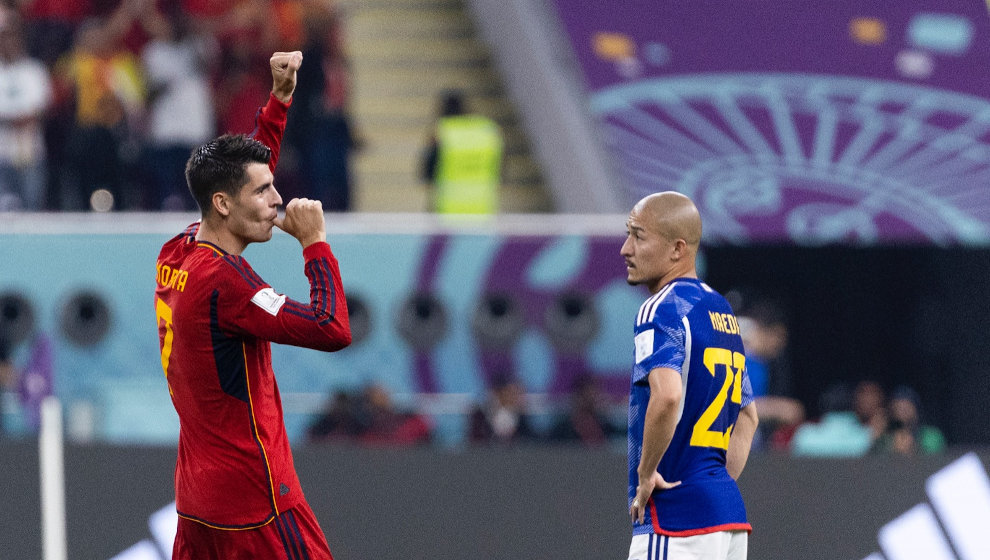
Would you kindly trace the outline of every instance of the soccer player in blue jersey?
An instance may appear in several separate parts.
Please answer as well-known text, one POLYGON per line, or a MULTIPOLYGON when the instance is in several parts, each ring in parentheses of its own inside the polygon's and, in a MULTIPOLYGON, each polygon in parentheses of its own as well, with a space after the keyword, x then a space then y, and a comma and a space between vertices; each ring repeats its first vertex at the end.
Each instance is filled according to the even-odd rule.
POLYGON ((750 526, 736 480, 745 466, 758 420, 745 364, 745 356, 737 320, 725 298, 697 278, 695 261, 701 239, 702 223, 697 209, 689 198, 673 191, 649 195, 634 205, 627 222, 627 237, 621 250, 627 269, 627 281, 633 285, 645 285, 651 294, 638 311, 635 324, 635 361, 632 372, 628 429, 629 510, 633 526, 629 560, 663 560, 694 559, 745 560, 750 526))

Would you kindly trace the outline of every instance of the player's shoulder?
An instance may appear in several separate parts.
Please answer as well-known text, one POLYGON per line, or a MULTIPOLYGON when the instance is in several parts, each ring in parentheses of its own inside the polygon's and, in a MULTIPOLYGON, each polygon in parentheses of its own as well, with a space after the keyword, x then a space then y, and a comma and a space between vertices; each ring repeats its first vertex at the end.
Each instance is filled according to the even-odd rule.
POLYGON ((180 258, 192 248, 195 246, 195 236, 199 226, 199 222, 196 222, 186 227, 183 231, 173 237, 164 243, 159 253, 159 262, 180 258))
POLYGON ((229 288, 236 290, 250 289, 257 290, 268 286, 242 256, 229 253, 211 242, 195 239, 199 223, 192 225, 181 233, 167 242, 162 248, 158 262, 173 264, 186 270, 201 278, 209 278, 209 285, 217 289, 229 288))
POLYGON ((213 252, 211 263, 217 275, 217 279, 224 285, 237 289, 261 290, 269 285, 256 273, 244 257, 223 252, 213 252))
POLYGON ((642 304, 637 315, 636 325, 640 326, 649 323, 668 323, 673 321, 677 322, 692 311, 698 303, 714 295, 720 297, 717 293, 705 283, 693 278, 679 278, 669 283, 642 304))

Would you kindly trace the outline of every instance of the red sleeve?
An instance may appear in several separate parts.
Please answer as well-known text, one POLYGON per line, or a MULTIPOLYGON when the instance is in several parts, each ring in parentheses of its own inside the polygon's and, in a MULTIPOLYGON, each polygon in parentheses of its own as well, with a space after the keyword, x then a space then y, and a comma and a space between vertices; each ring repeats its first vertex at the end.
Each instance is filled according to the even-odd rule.
POLYGON ((229 255, 224 257, 236 272, 228 284, 230 297, 226 298, 221 326, 231 332, 277 343, 330 351, 342 349, 350 344, 351 338, 348 312, 338 264, 327 243, 319 242, 304 249, 305 272, 310 284, 310 302, 303 303, 277 293, 252 270, 242 258, 229 255))
POLYGON ((268 166, 273 173, 280 155, 280 147, 287 121, 287 112, 292 102, 291 97, 288 103, 283 103, 276 98, 274 94, 270 94, 267 104, 257 112, 255 130, 249 135, 271 148, 272 156, 268 166))

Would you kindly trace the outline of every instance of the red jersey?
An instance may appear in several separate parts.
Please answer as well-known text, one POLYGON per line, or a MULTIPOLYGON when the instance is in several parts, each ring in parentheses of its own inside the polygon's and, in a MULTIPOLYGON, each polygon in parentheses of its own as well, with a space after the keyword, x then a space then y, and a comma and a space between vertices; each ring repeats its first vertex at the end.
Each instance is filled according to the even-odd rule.
MULTIPOLYGON (((181 421, 175 481, 178 515, 216 528, 246 528, 264 525, 280 513, 305 501, 294 467, 277 385, 271 363, 270 341, 333 352, 350 343, 348 312, 337 262, 327 243, 316 243, 304 249, 305 273, 310 282, 310 301, 302 304, 276 292, 240 256, 228 254, 218 247, 195 239, 200 223, 195 223, 163 246, 157 262, 156 304, 162 363, 172 401, 181 421)), ((272 97, 260 116, 255 136, 272 148, 274 168, 287 108, 272 97)))

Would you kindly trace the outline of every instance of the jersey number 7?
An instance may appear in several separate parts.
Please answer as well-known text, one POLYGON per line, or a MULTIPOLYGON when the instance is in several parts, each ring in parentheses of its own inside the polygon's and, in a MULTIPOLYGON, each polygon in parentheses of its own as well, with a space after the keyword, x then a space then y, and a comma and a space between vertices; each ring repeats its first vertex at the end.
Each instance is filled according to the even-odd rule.
MULTIPOLYGON (((157 321, 160 325, 163 321, 165 331, 161 341, 161 362, 164 374, 167 382, 168 376, 168 369, 173 340, 172 319, 172 310, 161 298, 156 298, 156 311, 157 321)), ((168 391, 172 394, 171 385, 168 391)))

